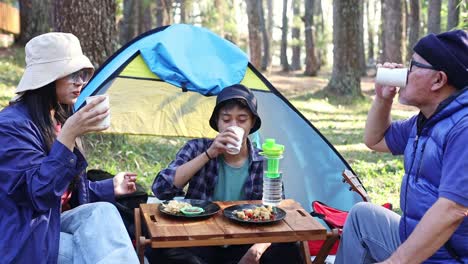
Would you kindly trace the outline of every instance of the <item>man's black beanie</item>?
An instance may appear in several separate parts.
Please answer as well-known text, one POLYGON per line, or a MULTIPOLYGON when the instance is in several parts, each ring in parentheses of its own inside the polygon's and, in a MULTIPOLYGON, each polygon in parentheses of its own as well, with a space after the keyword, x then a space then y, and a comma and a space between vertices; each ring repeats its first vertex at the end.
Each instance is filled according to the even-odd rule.
POLYGON ((429 34, 418 41, 414 47, 413 50, 428 62, 435 68, 446 73, 448 77, 448 82, 455 86, 458 90, 462 89, 468 85, 468 39, 467 32, 463 30, 456 30, 452 31, 446 32, 437 35, 433 34, 429 34))

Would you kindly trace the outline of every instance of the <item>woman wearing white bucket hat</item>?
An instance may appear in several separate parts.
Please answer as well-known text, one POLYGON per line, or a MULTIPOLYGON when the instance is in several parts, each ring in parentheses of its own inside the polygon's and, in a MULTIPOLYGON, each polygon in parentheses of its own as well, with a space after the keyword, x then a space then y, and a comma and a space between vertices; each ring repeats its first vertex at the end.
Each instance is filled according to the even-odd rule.
POLYGON ((26 44, 26 69, 16 90, 17 95, 0 114, 0 229, 3 233, 0 237, 0 255, 3 263, 53 263, 138 263, 137 257, 119 214, 115 207, 109 203, 115 201, 115 196, 131 193, 135 191, 136 174, 123 172, 118 174, 112 179, 96 182, 89 182, 86 177, 87 163, 78 146, 79 137, 86 133, 108 129, 98 123, 109 114, 109 109, 98 110, 94 108, 104 97, 90 103, 75 113, 72 112, 72 107, 84 86, 92 76, 94 69, 88 58, 83 55, 79 41, 74 35, 67 33, 47 33, 34 38, 26 44), (69 200, 72 192, 80 206, 61 213, 62 206, 69 200))

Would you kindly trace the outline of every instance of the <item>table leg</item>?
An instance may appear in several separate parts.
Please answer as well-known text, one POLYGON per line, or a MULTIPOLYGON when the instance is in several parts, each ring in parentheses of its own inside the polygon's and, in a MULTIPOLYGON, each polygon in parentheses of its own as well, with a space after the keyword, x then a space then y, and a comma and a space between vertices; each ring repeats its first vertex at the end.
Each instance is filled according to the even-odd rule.
POLYGON ((300 247, 301 255, 304 261, 304 263, 309 264, 313 263, 311 261, 310 250, 309 252, 308 242, 306 241, 300 241, 300 247))
POLYGON ((135 229, 135 242, 136 250, 140 263, 140 264, 144 264, 144 251, 145 245, 141 243, 145 240, 141 241, 141 220, 140 209, 135 207, 134 211, 135 229))

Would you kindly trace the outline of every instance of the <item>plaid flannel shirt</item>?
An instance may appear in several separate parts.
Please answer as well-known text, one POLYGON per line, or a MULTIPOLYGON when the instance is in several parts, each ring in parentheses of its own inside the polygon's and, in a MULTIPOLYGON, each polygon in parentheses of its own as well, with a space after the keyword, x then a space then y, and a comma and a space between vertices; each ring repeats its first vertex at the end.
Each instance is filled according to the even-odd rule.
MULTIPOLYGON (((160 171, 153 184, 152 189, 154 194, 160 199, 166 200, 171 199, 176 196, 184 196, 183 188, 177 188, 173 183, 176 171, 178 167, 193 159, 207 150, 214 140, 202 138, 188 141, 178 152, 175 159, 170 163, 168 167, 160 171)), ((214 192, 218 179, 218 159, 214 158, 206 163, 190 180, 188 189, 185 198, 190 199, 212 200, 214 192)), ((248 200, 257 200, 262 199, 263 177, 263 157, 258 154, 260 150, 254 147, 248 139, 247 145, 250 150, 249 176, 244 183, 244 195, 243 199, 248 200)))

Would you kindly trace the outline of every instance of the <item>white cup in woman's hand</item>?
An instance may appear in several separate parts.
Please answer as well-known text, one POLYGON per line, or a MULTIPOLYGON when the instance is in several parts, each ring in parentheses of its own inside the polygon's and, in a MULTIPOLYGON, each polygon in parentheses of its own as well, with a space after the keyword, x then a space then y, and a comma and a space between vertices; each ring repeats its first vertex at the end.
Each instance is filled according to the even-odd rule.
MULTIPOLYGON (((106 98, 93 108, 98 111, 101 111, 105 109, 108 109, 110 105, 109 102, 109 96, 106 94, 102 95, 90 96, 86 98, 86 103, 88 104, 93 101, 99 98, 104 96, 106 98)), ((110 114, 108 114, 104 119, 100 121, 97 125, 104 127, 110 127, 110 114)))

